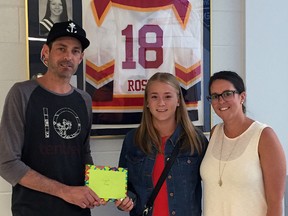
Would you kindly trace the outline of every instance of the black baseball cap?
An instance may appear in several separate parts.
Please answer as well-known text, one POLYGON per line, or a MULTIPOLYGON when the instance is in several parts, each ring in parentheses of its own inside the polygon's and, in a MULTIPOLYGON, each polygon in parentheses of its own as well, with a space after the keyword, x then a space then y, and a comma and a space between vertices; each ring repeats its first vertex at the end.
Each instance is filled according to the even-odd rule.
POLYGON ((55 23, 51 29, 48 35, 46 42, 47 45, 56 40, 57 38, 66 36, 73 37, 77 39, 81 42, 83 50, 87 48, 89 46, 90 42, 86 37, 86 33, 84 29, 74 22, 72 21, 65 21, 67 22, 63 22, 55 23))

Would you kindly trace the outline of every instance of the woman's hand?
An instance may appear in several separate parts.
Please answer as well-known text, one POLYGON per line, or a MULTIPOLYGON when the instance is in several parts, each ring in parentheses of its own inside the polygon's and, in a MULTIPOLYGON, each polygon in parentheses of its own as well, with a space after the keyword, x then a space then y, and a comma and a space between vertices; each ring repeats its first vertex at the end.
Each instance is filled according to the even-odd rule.
POLYGON ((127 197, 124 199, 120 199, 115 201, 115 204, 117 208, 126 212, 128 212, 132 210, 134 206, 133 200, 131 198, 127 197))

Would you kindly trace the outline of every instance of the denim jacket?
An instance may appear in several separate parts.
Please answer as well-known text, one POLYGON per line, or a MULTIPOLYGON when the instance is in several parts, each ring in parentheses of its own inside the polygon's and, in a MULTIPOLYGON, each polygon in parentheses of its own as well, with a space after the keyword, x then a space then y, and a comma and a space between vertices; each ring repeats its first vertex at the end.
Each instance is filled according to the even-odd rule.
MULTIPOLYGON (((199 170, 200 164, 203 158, 208 142, 203 133, 199 132, 199 135, 203 141, 204 151, 199 155, 195 149, 194 153, 191 155, 190 150, 185 152, 180 151, 166 179, 167 187, 169 211, 169 215, 190 216, 201 216, 201 210, 202 212, 201 203, 202 195, 201 180, 199 170)), ((144 207, 153 189, 152 174, 156 156, 156 152, 152 155, 147 155, 136 146, 134 139, 136 128, 128 132, 124 139, 119 162, 119 166, 128 168, 128 191, 136 196, 134 207, 130 213, 131 216, 137 216, 142 215, 144 207)), ((171 137, 166 141, 165 150, 165 158, 168 158, 171 154, 183 127, 178 126, 171 137)))

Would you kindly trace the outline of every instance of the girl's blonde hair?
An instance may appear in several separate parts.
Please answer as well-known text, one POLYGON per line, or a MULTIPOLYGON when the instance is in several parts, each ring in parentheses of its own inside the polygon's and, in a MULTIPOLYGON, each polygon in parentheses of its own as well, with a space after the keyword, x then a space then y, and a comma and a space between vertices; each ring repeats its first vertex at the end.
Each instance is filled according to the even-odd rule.
POLYGON ((195 127, 192 123, 188 115, 186 106, 179 83, 175 76, 169 73, 159 72, 153 75, 148 81, 145 89, 144 96, 144 101, 142 117, 141 122, 139 126, 136 131, 135 140, 136 144, 141 148, 141 150, 147 154, 151 154, 153 145, 157 150, 159 152, 161 152, 161 138, 158 132, 153 125, 152 115, 148 107, 148 94, 150 86, 152 82, 156 81, 168 84, 176 89, 179 99, 179 105, 176 110, 176 114, 175 116, 177 125, 181 124, 180 125, 184 128, 178 139, 181 139, 183 143, 182 145, 182 149, 190 149, 192 154, 196 149, 199 153, 202 152, 202 143, 200 138, 195 127))

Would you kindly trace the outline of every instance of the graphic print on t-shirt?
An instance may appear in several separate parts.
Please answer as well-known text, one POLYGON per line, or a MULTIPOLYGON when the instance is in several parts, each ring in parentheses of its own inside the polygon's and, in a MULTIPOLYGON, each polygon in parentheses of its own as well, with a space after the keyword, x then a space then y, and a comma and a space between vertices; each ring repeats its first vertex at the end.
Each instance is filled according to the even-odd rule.
MULTIPOLYGON (((65 107, 60 109, 54 114, 53 119, 53 128, 59 136, 63 138, 64 139, 71 139, 76 137, 80 133, 81 129, 81 123, 77 113, 70 108, 65 107)), ((44 107, 43 109, 44 121, 45 134, 45 138, 49 138, 50 137, 49 116, 49 112, 48 108, 44 107)))

